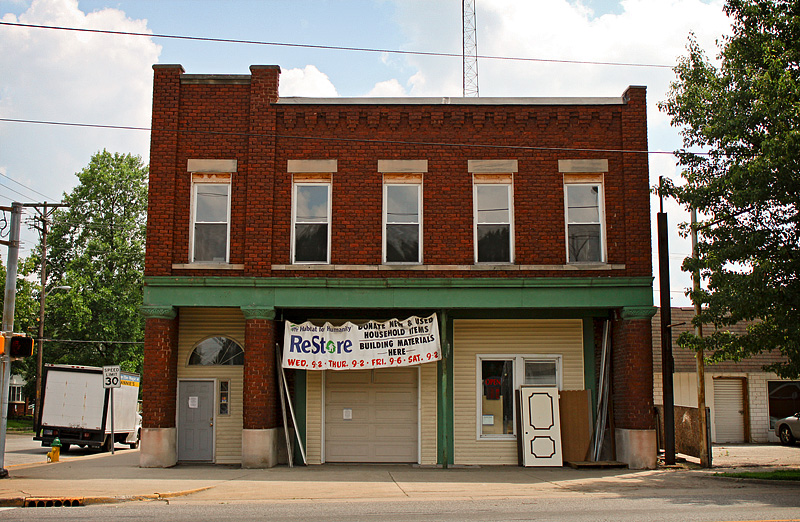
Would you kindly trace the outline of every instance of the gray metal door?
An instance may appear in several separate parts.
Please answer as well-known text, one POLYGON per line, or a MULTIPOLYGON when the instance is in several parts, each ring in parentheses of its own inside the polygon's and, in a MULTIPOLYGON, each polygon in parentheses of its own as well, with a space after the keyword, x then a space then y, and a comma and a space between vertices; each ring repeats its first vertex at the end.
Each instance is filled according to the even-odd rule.
POLYGON ((213 461, 213 417, 214 381, 179 381, 178 434, 178 461, 213 461))

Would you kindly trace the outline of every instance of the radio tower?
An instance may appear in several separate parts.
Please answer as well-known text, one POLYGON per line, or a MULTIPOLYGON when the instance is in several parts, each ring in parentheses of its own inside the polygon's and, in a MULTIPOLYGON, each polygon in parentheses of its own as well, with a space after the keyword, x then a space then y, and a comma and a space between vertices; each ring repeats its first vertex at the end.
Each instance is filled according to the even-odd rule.
POLYGON ((463 67, 463 97, 479 97, 478 79, 477 44, 476 29, 475 0, 462 0, 463 34, 463 49, 462 53, 463 67))

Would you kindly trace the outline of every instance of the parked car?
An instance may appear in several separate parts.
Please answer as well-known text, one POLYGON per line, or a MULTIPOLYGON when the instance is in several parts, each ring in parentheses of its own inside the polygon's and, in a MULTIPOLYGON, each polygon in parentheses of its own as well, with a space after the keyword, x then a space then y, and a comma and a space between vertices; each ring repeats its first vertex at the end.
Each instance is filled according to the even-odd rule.
POLYGON ((775 433, 779 438, 781 443, 785 445, 791 445, 795 443, 797 439, 800 439, 800 413, 795 414, 776 421, 775 428, 775 433))

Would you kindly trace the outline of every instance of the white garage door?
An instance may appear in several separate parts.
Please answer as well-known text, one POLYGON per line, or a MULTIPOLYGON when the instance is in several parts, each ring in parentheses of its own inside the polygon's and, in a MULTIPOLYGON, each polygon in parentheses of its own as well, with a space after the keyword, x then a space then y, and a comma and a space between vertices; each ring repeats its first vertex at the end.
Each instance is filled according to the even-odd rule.
POLYGON ((325 378, 325 462, 418 462, 418 368, 403 368, 354 371, 327 371, 325 378))
POLYGON ((739 379, 714 379, 715 437, 714 443, 731 443, 744 442, 744 404, 743 381, 739 379))

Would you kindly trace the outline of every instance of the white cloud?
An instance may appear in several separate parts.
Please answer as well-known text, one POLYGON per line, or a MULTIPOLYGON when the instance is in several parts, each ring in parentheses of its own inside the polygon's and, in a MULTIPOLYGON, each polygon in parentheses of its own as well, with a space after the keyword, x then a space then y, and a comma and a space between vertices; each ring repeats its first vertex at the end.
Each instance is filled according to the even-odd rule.
POLYGON ((403 97, 407 96, 406 91, 396 78, 389 80, 377 83, 367 94, 368 97, 403 97))
MULTIPOLYGON (((0 70, 4 71, 0 96, 0 116, 7 118, 60 122, 149 127, 152 93, 152 65, 158 61, 161 47, 146 37, 131 37, 5 26, 0 32, 0 70)), ((8 176, 24 184, 31 184, 57 202, 63 192, 71 190, 77 180, 73 174, 86 166, 92 154, 102 149, 139 154, 147 161, 149 154, 149 132, 103 130, 99 129, 2 122, 0 126, 0 166, 8 176)), ((3 21, 33 24, 148 33, 147 20, 131 20, 120 10, 104 9, 87 14, 80 10, 76 0, 33 0, 27 10, 18 16, 8 13, 2 16, 3 21)), ((31 192, 26 198, 0 189, 3 200, 43 200, 41 195, 31 192)))
POLYGON ((313 65, 308 65, 302 69, 297 68, 293 69, 282 70, 279 82, 279 96, 284 97, 302 96, 303 97, 339 97, 336 89, 327 75, 321 72, 318 68, 313 65))

